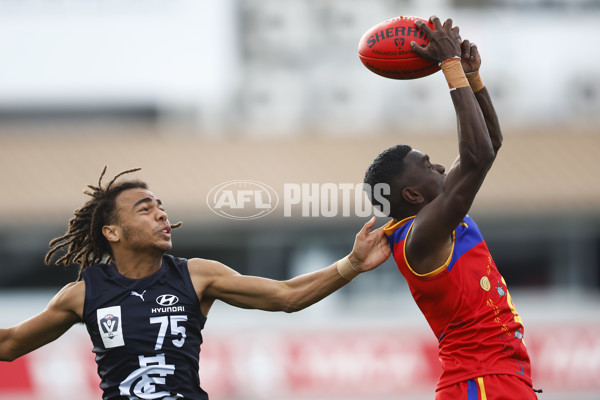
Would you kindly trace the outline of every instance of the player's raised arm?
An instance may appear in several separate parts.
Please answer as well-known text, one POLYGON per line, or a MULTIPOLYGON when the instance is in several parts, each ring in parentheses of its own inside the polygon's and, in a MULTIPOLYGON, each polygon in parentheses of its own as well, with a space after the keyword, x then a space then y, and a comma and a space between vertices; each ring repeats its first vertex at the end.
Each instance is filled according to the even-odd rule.
POLYGON ((479 72, 481 64, 481 57, 475 43, 472 43, 468 40, 464 40, 461 44, 461 62, 462 66, 471 88, 474 93, 485 120, 487 128, 495 155, 497 153, 502 144, 503 138, 498 118, 489 93, 482 80, 479 72))
POLYGON ((85 295, 85 284, 81 282, 69 284, 53 297, 46 309, 39 314, 19 324, 7 329, 0 329, 0 361, 11 361, 40 347, 55 340, 63 334, 73 325, 82 320, 83 306, 85 295))
POLYGON ((346 257, 325 268, 284 281, 279 281, 258 277, 241 275, 222 264, 212 261, 195 259, 188 262, 189 269, 195 286, 203 303, 203 312, 206 312, 213 300, 218 299, 238 307, 260 309, 268 311, 279 311, 292 312, 301 310, 317 302, 343 286, 360 273, 374 269, 385 261, 390 256, 390 250, 382 228, 371 231, 375 223, 374 217, 363 226, 357 235, 352 252, 346 257))
MULTIPOLYGON (((503 141, 503 137, 498 118, 489 93, 482 80, 479 71, 481 64, 481 58, 476 45, 468 40, 464 40, 461 44, 461 63, 467 79, 472 90, 482 111, 495 155, 498 153, 503 141)), ((457 157, 456 162, 460 162, 460 157, 457 157)))
MULTIPOLYGON (((416 196, 413 201, 422 202, 407 242, 406 253, 409 260, 419 273, 431 272, 443 264, 450 253, 452 242, 452 233, 467 213, 495 157, 494 151, 481 108, 469 84, 461 65, 461 42, 458 27, 452 27, 452 20, 448 19, 443 25, 437 17, 431 17, 435 29, 431 29, 419 20, 414 23, 426 34, 430 42, 425 48, 414 45, 412 51, 426 58, 440 62, 449 87, 457 118, 459 157, 442 180, 440 191, 429 198, 416 196)), ((438 168, 441 175, 446 171, 438 168)), ((416 193, 420 193, 417 188, 413 188, 416 193)))

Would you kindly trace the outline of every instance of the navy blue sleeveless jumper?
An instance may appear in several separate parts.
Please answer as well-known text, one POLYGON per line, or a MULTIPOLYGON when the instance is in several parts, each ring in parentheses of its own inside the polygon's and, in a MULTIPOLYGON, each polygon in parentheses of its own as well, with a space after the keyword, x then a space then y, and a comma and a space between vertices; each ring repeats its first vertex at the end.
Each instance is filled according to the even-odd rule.
POLYGON ((172 399, 208 400, 208 395, 200 388, 199 373, 199 355, 202 338, 201 332, 207 319, 201 312, 199 301, 190 278, 186 259, 164 255, 161 269, 152 275, 141 279, 130 279, 120 275, 112 264, 99 264, 88 267, 83 272, 85 287, 84 321, 93 343, 104 400, 172 399))

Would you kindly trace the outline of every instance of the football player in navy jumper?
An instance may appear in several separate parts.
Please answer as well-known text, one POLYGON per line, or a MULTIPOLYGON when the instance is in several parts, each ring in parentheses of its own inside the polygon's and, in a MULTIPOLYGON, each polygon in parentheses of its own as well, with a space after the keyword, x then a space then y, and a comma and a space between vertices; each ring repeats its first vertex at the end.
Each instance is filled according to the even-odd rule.
POLYGON ((9 329, 0 329, 0 361, 11 361, 58 338, 76 323, 84 322, 93 343, 104 399, 194 399, 208 399, 199 382, 199 354, 202 341, 201 332, 212 304, 217 299, 237 307, 275 311, 294 312, 306 308, 342 287, 358 274, 375 268, 388 258, 390 251, 383 229, 372 230, 375 218, 368 221, 357 235, 352 252, 341 260, 325 268, 284 281, 242 275, 219 262, 200 258, 182 259, 166 254, 171 248, 171 225, 161 202, 141 181, 115 182, 119 176, 136 170, 129 170, 117 175, 106 187, 101 186, 105 168, 96 187, 89 185, 91 199, 70 219, 66 234, 51 241, 45 262, 50 262, 56 251, 64 248, 67 252, 55 262, 67 264, 78 263, 80 267, 78 279, 62 288, 54 297, 43 312, 9 329))

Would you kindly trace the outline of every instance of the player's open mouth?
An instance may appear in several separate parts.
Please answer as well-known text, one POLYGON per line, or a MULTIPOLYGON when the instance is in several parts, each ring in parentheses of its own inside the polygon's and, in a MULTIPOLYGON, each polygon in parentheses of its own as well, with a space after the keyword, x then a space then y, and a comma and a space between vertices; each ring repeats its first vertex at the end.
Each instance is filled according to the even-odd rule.
POLYGON ((158 232, 169 235, 171 234, 171 227, 169 226, 164 227, 162 230, 161 230, 158 232))

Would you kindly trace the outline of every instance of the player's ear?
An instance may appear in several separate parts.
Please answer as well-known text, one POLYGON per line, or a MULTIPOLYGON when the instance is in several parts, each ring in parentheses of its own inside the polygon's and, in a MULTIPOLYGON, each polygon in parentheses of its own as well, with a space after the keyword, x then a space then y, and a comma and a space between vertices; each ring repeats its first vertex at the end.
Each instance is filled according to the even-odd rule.
POLYGON ((405 187, 402 191, 402 196, 405 201, 409 204, 418 204, 422 203, 424 199, 423 197, 414 187, 408 186, 409 187, 405 187))
POLYGON ((118 226, 116 225, 106 225, 102 227, 102 232, 106 239, 111 243, 118 242, 120 238, 120 230, 118 226))

